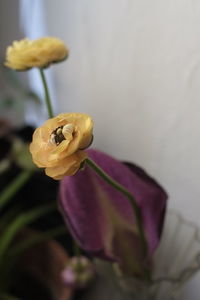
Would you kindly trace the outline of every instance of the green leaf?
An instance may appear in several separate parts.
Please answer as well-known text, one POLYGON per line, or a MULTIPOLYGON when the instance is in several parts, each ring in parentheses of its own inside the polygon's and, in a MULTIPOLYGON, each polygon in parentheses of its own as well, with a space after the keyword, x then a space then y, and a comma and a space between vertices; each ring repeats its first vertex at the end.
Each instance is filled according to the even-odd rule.
POLYGON ((13 158, 18 165, 19 166, 23 169, 26 170, 35 171, 33 170, 38 170, 38 169, 34 163, 33 163, 31 154, 29 150, 29 144, 27 143, 25 143, 21 140, 17 138, 16 138, 12 146, 12 154, 13 158))
POLYGON ((9 256, 15 257, 22 254, 25 251, 34 246, 50 239, 67 233, 67 231, 66 226, 63 225, 49 230, 44 232, 38 232, 34 234, 29 238, 19 243, 9 251, 9 256))
POLYGON ((28 170, 24 170, 7 186, 6 187, 0 195, 0 211, 12 198, 24 185, 28 180, 32 174, 32 171, 28 170))
POLYGON ((13 220, 6 228, 0 238, 0 265, 3 259, 4 261, 4 256, 14 238, 19 231, 21 229, 26 225, 34 221, 42 216, 51 212, 57 208, 56 202, 52 204, 44 205, 30 211, 22 213, 13 220))
POLYGON ((41 104, 42 102, 42 101, 37 93, 34 92, 30 90, 27 90, 25 93, 28 98, 33 101, 37 104, 41 104))
POLYGON ((2 214, 0 218, 0 230, 5 229, 3 228, 7 227, 8 223, 9 223, 18 215, 20 215, 20 211, 21 212, 23 208, 21 203, 18 203, 14 205, 13 204, 12 208, 11 208, 7 211, 2 214))

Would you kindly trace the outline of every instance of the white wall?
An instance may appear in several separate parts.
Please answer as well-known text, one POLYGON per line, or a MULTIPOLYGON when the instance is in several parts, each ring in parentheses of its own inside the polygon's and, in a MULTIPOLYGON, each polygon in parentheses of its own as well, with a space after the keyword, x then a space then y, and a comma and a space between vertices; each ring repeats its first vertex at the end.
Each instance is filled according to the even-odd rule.
POLYGON ((55 67, 57 90, 60 101, 60 111, 79 111, 91 113, 95 121, 95 146, 121 159, 131 160, 144 167, 164 185, 170 194, 170 205, 180 211, 190 219, 194 219, 200 223, 199 213, 200 209, 200 161, 199 157, 200 149, 200 2, 196 0, 100 0, 83 0, 79 1, 67 0, 61 0, 55 6, 55 1, 49 0, 46 4, 49 30, 50 34, 63 38, 70 48, 71 53, 68 61, 55 67))
POLYGON ((0 37, 1 41, 0 50, 1 61, 5 56, 6 47, 14 40, 21 38, 20 26, 19 21, 18 15, 19 9, 19 0, 14 0, 16 1, 10 0, 0 0, 0 37))
MULTIPOLYGON (((194 220, 200 224, 200 88, 200 2, 196 0, 99 0, 59 0, 56 5, 54 0, 49 0, 47 6, 47 12, 50 34, 63 38, 70 48, 71 52, 69 60, 65 63, 55 67, 57 91, 60 101, 60 111, 80 111, 90 113, 95 121, 95 146, 121 159, 133 161, 146 169, 165 186, 170 196, 170 206, 178 210, 189 219, 194 220)), ((196 285, 188 293, 188 299, 194 300, 199 298, 196 285)))
MULTIPOLYGON (((22 35, 20 29, 20 24, 18 16, 19 8, 19 0, 0 0, 0 63, 3 63, 5 59, 5 54, 7 46, 11 44, 13 40, 21 39, 22 35)), ((0 75, 0 101, 3 101, 4 97, 8 96, 14 97, 15 95, 16 102, 15 106, 11 107, 0 107, 0 117, 3 118, 9 119, 12 124, 18 126, 22 125, 24 122, 24 110, 23 99, 20 98, 20 93, 16 90, 9 83, 6 79, 3 71, 1 66, 0 75)), ((24 78, 25 78, 23 74, 18 74, 19 78, 24 82, 24 78)))

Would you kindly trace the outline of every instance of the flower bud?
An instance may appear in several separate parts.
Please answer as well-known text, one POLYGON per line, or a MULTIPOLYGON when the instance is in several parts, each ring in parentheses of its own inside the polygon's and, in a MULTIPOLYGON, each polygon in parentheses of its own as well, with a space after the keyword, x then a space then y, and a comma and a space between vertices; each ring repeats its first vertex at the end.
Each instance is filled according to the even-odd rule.
POLYGON ((91 261, 87 258, 83 256, 79 256, 81 257, 73 257, 62 272, 61 276, 64 283, 65 284, 69 286, 74 288, 81 289, 87 287, 87 286, 94 277, 95 272, 94 271, 94 267, 91 261))
POLYGON ((103 180, 91 170, 87 164, 82 172, 77 173, 74 177, 66 177, 60 182, 59 199, 60 210, 68 227, 68 228, 79 245, 83 250, 97 257, 118 263, 123 273, 128 276, 136 275, 139 277, 144 276, 146 268, 150 268, 150 263, 153 253, 158 246, 161 235, 165 213, 167 195, 160 185, 143 171, 142 169, 132 164, 124 164, 110 156, 99 151, 91 149, 87 151, 88 156, 116 181, 127 189, 135 198, 140 209, 148 248, 147 256, 143 254, 141 240, 135 220, 133 210, 127 198, 103 180))

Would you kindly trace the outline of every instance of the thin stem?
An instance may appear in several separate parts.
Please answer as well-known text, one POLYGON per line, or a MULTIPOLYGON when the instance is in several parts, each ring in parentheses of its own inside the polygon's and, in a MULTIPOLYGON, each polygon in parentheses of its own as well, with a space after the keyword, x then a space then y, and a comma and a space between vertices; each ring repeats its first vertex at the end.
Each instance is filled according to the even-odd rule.
POLYGON ((32 174, 32 171, 28 170, 24 170, 6 187, 0 195, 0 209, 2 209, 13 196, 21 189, 28 180, 32 174))
POLYGON ((77 271, 79 270, 80 272, 82 268, 81 265, 81 250, 75 240, 73 238, 73 247, 74 253, 73 253, 77 260, 77 271))
MULTIPOLYGON (((4 262, 4 256, 7 252, 14 238, 19 231, 25 226, 40 218, 45 215, 50 213, 54 211, 57 207, 56 203, 52 202, 54 203, 50 203, 37 207, 26 212, 22 212, 17 216, 8 224, 4 230, 3 234, 0 237, 0 267, 2 262, 3 260, 4 262)), ((1 271, 0 274, 1 276, 1 271)))
POLYGON ((52 104, 51 106, 51 101, 48 88, 45 76, 43 69, 40 68, 39 70, 41 77, 45 93, 45 99, 48 112, 50 118, 53 118, 54 114, 53 113, 52 104))
POLYGON ((95 162, 88 158, 85 160, 88 165, 103 179, 114 188, 119 191, 128 198, 129 201, 133 209, 139 234, 142 242, 143 248, 143 253, 145 257, 147 254, 148 249, 146 240, 143 228, 142 219, 140 209, 138 206, 134 197, 129 191, 117 182, 114 180, 98 166, 95 162))
POLYGON ((73 248, 74 252, 73 250, 75 256, 78 257, 80 257, 81 253, 81 251, 75 240, 73 240, 73 248))
POLYGON ((54 237, 58 237, 58 236, 66 234, 67 231, 65 226, 63 225, 49 230, 48 231, 33 235, 31 238, 28 238, 17 245, 11 249, 9 253, 9 257, 17 257, 17 256, 25 251, 30 248, 41 243, 43 243, 54 237))

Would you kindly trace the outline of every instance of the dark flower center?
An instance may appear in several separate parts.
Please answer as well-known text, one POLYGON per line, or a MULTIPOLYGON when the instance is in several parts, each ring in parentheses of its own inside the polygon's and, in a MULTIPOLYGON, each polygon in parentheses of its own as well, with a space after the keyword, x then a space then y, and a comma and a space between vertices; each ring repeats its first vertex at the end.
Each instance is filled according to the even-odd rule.
POLYGON ((57 145, 59 145, 64 139, 65 141, 65 137, 64 137, 62 129, 63 129, 63 126, 59 126, 61 127, 58 127, 52 132, 51 137, 51 141, 55 143, 57 145))

